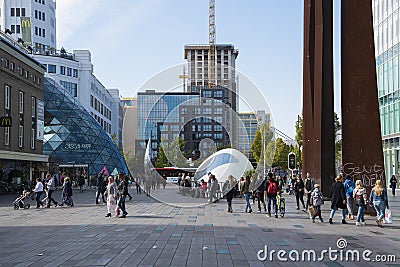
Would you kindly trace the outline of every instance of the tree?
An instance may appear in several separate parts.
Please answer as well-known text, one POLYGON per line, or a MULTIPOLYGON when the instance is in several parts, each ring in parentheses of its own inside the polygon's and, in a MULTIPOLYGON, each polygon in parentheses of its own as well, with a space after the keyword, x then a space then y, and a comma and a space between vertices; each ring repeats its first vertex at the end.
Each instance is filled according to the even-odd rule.
POLYGON ((297 119, 295 127, 296 129, 296 135, 295 137, 297 145, 294 149, 293 151, 296 155, 296 160, 301 167, 302 163, 302 157, 301 153, 302 143, 302 129, 303 119, 299 114, 297 119))
POLYGON ((272 164, 274 154, 275 150, 274 134, 270 128, 267 124, 262 124, 259 128, 256 133, 253 141, 251 145, 251 150, 254 157, 256 161, 260 164, 264 164, 264 160, 266 165, 266 166, 270 167, 272 164))
POLYGON ((168 167, 171 166, 170 162, 169 162, 167 157, 164 151, 163 146, 160 146, 159 148, 155 162, 155 167, 158 168, 168 167))
POLYGON ((291 147, 284 142, 281 138, 277 138, 277 139, 275 142, 275 148, 276 146, 274 158, 272 166, 275 167, 280 167, 282 170, 287 169, 288 155, 291 151, 291 147))

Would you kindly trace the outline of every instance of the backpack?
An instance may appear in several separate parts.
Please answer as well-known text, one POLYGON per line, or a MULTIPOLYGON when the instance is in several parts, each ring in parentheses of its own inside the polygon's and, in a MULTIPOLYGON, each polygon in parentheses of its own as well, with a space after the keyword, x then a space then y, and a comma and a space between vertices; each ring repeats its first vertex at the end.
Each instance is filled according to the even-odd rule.
POLYGON ((278 188, 276 182, 270 182, 268 186, 267 193, 271 195, 276 195, 278 192, 278 188))

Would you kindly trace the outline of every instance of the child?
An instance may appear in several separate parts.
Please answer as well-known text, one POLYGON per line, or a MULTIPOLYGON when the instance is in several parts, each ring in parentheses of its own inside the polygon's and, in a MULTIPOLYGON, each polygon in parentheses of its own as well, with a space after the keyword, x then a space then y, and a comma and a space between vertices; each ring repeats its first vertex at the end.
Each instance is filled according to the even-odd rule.
POLYGON ((320 186, 319 184, 315 184, 314 186, 314 190, 313 190, 311 195, 312 203, 315 209, 315 212, 313 216, 312 217, 312 222, 315 223, 315 219, 317 215, 318 215, 321 222, 323 222, 321 211, 321 205, 323 205, 323 196, 321 191, 320 190, 320 186))

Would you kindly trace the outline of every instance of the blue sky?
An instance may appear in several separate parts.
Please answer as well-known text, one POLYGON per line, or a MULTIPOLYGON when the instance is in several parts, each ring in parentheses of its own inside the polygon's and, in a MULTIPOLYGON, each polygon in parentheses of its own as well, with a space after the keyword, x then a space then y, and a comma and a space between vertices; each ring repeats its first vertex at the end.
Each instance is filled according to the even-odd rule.
MULTIPOLYGON (((208 40, 208 0, 120 0, 116 1, 96 0, 57 0, 57 37, 58 49, 64 47, 68 52, 77 49, 87 49, 91 51, 95 76, 108 88, 118 88, 122 97, 133 97, 142 84, 151 77, 164 69, 174 65, 185 63, 183 56, 183 48, 185 44, 206 44, 208 40)), ((216 43, 232 43, 239 51, 236 69, 250 78, 260 89, 267 100, 274 119, 275 126, 294 138, 294 127, 297 115, 301 113, 302 97, 303 14, 303 0, 255 0, 251 1, 227 0, 216 0, 216 43)), ((338 71, 335 67, 335 100, 340 99, 338 71)), ((339 29, 338 19, 339 1, 335 0, 335 33, 339 29)), ((335 35, 335 62, 338 62, 338 40, 335 35)), ((340 104, 336 100, 335 109, 339 113, 340 104)))

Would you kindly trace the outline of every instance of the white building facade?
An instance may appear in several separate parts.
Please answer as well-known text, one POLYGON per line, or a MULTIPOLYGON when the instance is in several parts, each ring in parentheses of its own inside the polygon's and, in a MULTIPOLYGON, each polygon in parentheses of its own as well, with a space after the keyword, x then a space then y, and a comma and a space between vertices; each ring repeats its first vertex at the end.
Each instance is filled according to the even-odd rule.
POLYGON ((120 98, 118 89, 107 90, 104 86, 93 73, 93 65, 91 61, 91 54, 89 50, 74 50, 72 54, 65 53, 56 55, 47 55, 33 54, 33 57, 47 68, 47 72, 53 79, 64 87, 66 93, 74 96, 97 121, 106 132, 111 135, 115 135, 118 147, 122 147, 123 110, 123 106, 120 98))
POLYGON ((55 53, 57 49, 56 44, 56 0, 0 0, 0 30, 5 31, 8 29, 7 33, 16 40, 20 38, 23 40, 26 46, 30 46, 34 52, 40 51, 41 52, 55 53))

